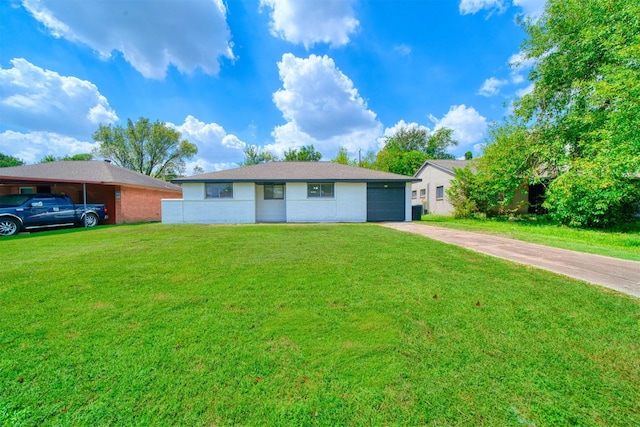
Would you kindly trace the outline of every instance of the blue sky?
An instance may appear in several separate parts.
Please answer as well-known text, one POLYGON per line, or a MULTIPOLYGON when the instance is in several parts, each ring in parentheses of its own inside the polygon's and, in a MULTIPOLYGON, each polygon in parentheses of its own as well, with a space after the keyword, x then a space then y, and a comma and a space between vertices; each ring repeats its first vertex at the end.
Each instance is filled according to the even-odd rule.
POLYGON ((163 121, 199 147, 199 155, 187 164, 188 176, 196 165, 208 172, 237 166, 247 145, 256 145, 281 155, 288 148, 311 144, 329 161, 343 145, 352 156, 382 148, 385 138, 402 125, 421 126, 431 131, 444 126, 452 128, 460 144, 451 152, 458 157, 470 150, 479 155, 490 123, 504 119, 514 98, 532 89, 527 78, 527 64, 516 65, 525 34, 515 21, 518 16, 537 18, 545 4, 542 0, 228 0, 11 0, 0 2, 0 152, 34 163, 49 154, 59 156, 89 152, 95 144, 91 136, 100 124, 123 125, 140 117, 163 121))

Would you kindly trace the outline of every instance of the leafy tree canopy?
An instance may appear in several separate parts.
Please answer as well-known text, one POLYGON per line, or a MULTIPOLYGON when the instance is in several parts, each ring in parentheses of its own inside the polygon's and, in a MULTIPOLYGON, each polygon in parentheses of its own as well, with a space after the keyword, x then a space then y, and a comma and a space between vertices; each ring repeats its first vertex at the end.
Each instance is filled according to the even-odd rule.
POLYGON ((322 159, 322 154, 315 150, 314 145, 309 145, 307 146, 303 146, 298 150, 294 148, 287 149, 284 154, 284 161, 318 161, 322 159))
POLYGON ((163 179, 170 179, 184 174, 185 168, 185 161, 191 159, 197 154, 198 150, 196 145, 186 140, 181 140, 181 134, 175 130, 158 121, 152 123, 146 118, 140 118, 136 123, 128 119, 126 127, 107 125, 109 126, 100 125, 92 137, 100 144, 94 152, 98 155, 111 160, 116 164, 147 175, 163 179))
POLYGON ((245 156, 244 161, 238 164, 241 166, 246 166, 253 165, 266 162, 274 161, 278 161, 278 157, 270 151, 265 149, 260 149, 254 145, 249 145, 244 151, 245 156))
POLYGON ((478 174, 493 178, 491 185, 513 191, 513 186, 536 182, 548 183, 545 206, 554 219, 573 226, 606 226, 630 219, 640 201, 640 70, 640 3, 636 0, 548 0, 543 15, 536 21, 522 22, 528 36, 523 46, 524 59, 535 61, 529 77, 535 88, 515 103, 514 114, 502 128, 494 131, 483 155, 486 160, 478 163, 478 174))
POLYGON ((22 166, 26 163, 22 160, 18 158, 0 153, 0 167, 22 166))
POLYGON ((87 161, 93 159, 93 153, 81 153, 83 154, 70 155, 66 155, 62 157, 57 157, 53 155, 49 154, 43 157, 38 163, 45 163, 59 161, 87 161))
POLYGON ((447 153, 448 148, 458 144, 453 138, 453 129, 441 128, 428 135, 428 129, 413 126, 399 128, 395 134, 387 139, 384 148, 378 152, 374 167, 379 170, 412 176, 427 159, 455 159, 453 155, 447 153))
POLYGON ((340 147, 336 155, 337 156, 330 161, 332 162, 347 165, 354 166, 358 166, 358 161, 355 159, 351 159, 349 158, 347 149, 344 147, 340 147))

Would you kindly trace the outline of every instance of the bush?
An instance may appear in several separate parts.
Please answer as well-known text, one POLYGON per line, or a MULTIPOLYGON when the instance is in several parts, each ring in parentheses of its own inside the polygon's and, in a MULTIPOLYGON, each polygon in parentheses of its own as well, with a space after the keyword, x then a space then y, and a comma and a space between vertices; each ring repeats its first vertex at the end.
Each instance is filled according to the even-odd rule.
POLYGON ((473 173, 468 165, 463 168, 454 168, 455 177, 451 183, 451 187, 446 190, 449 201, 454 207, 453 217, 458 218, 466 218, 471 217, 478 212, 486 213, 481 210, 481 204, 477 203, 481 200, 479 192, 477 190, 477 176, 473 173))
POLYGON ((615 176, 609 171, 593 168, 586 167, 571 169, 554 180, 549 186, 543 206, 548 209, 551 218, 563 224, 574 227, 583 227, 602 228, 620 224, 633 220, 633 215, 638 202, 640 183, 636 180, 630 180, 615 176))

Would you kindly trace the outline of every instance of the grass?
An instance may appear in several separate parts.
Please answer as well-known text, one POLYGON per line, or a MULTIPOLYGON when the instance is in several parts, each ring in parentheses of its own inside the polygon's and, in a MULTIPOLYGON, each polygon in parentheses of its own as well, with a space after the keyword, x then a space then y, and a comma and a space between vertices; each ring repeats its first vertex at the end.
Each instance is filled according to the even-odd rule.
POLYGON ((640 261, 640 221, 632 224, 627 224, 624 228, 613 230, 577 229, 555 224, 540 218, 533 217, 516 221, 509 221, 504 218, 474 219, 456 219, 450 216, 424 215, 421 220, 426 224, 471 231, 483 232, 534 243, 582 252, 590 253, 624 259, 640 261))
POLYGON ((243 425, 297 425, 616 426, 640 426, 640 301, 609 290, 374 225, 298 225, 214 226, 149 224, 46 232, 3 239, 0 244, 3 263, 0 291, 0 424, 9 426, 122 425, 243 425))

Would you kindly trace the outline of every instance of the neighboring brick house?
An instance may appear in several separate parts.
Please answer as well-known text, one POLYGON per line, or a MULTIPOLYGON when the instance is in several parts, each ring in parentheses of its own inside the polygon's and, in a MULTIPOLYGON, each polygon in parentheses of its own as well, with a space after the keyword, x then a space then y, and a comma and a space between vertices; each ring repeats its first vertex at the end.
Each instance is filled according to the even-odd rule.
POLYGON ((161 199, 181 199, 183 190, 178 186, 113 164, 107 161, 60 161, 32 165, 0 168, 0 195, 23 193, 63 193, 69 195, 75 203, 82 203, 86 192, 87 203, 103 203, 107 205, 109 217, 108 223, 116 224, 155 221, 161 221, 161 199))

